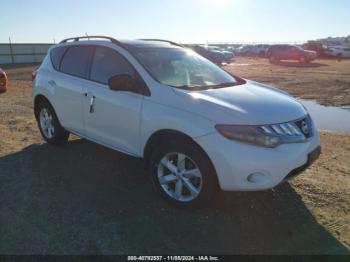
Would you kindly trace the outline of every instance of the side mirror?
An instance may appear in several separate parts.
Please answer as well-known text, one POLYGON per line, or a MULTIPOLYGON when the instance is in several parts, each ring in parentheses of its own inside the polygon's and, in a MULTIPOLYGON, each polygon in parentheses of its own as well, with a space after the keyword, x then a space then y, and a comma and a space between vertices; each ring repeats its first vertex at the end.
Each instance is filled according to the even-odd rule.
POLYGON ((135 92, 136 90, 136 85, 137 87, 136 81, 133 77, 127 74, 122 74, 120 75, 116 75, 111 77, 108 81, 108 85, 111 90, 118 91, 128 91, 135 92))

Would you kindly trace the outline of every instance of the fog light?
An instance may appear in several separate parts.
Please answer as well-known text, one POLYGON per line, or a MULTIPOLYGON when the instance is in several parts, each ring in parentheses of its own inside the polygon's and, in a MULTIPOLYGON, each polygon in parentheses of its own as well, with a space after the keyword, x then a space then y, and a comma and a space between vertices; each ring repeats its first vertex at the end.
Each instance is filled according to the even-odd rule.
POLYGON ((260 184, 266 182, 267 178, 266 177, 263 173, 255 173, 248 175, 247 180, 252 183, 256 183, 260 184))

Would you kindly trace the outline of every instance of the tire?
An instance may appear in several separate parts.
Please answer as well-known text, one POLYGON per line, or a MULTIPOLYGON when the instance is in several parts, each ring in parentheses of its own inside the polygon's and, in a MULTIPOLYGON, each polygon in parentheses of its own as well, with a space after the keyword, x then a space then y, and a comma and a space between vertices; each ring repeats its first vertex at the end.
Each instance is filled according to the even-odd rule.
POLYGON ((204 152, 195 144, 186 142, 178 142, 165 145, 161 145, 153 151, 150 161, 150 169, 152 180, 157 190, 167 202, 177 207, 181 208, 200 207, 209 202, 217 192, 219 188, 216 173, 212 165, 210 160, 204 152), (161 181, 168 181, 162 184, 161 181), (180 194, 176 192, 181 192, 180 194))
POLYGON ((52 106, 49 102, 44 100, 37 105, 35 109, 35 115, 41 135, 48 144, 55 145, 61 145, 67 142, 69 137, 69 132, 64 129, 60 124, 56 114, 52 106))

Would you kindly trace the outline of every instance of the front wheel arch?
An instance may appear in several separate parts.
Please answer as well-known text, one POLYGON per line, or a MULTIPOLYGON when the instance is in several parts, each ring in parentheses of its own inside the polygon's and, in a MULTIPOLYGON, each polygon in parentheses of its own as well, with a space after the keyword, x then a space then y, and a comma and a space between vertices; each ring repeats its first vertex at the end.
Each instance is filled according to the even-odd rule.
MULTIPOLYGON (((177 207, 185 208, 196 207, 200 207, 207 204, 216 194, 221 188, 218 181, 218 177, 215 169, 211 161, 206 153, 194 140, 183 133, 171 130, 169 135, 168 130, 166 132, 162 131, 153 137, 153 138, 145 148, 145 151, 149 150, 148 170, 156 190, 157 189, 166 201, 177 207), (163 158, 168 156, 170 154, 176 155, 180 154, 185 156, 200 170, 202 183, 200 186, 199 192, 193 199, 187 200, 182 200, 175 197, 164 189, 159 177, 160 175, 171 176, 171 174, 168 174, 169 170, 165 174, 164 172, 159 169, 161 161, 163 158), (164 141, 158 140, 163 136, 164 141), (154 143, 152 149, 152 141, 154 143), (158 173, 163 172, 163 174, 158 173)), ((183 180, 181 168, 177 172, 170 168, 172 175, 178 180, 183 180)), ((173 187, 170 191, 176 191, 173 187)), ((178 186, 177 181, 175 186, 178 186)), ((187 169, 189 166, 183 168, 187 169)))
POLYGON ((182 132, 176 130, 168 129, 162 129, 164 130, 159 130, 152 134, 147 141, 144 148, 143 152, 143 156, 145 167, 146 168, 148 168, 150 163, 150 158, 152 154, 152 153, 156 147, 162 144, 164 144, 170 141, 178 140, 185 141, 190 144, 197 148, 199 150, 203 152, 210 162, 211 165, 215 171, 216 172, 215 168, 209 157, 205 151, 193 138, 186 134, 182 132))

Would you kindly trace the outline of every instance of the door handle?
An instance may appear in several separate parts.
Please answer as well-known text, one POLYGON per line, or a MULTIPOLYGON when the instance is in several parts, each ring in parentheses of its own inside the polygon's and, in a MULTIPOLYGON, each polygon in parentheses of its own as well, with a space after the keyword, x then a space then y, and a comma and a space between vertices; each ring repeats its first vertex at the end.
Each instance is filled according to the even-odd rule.
POLYGON ((94 113, 95 107, 95 96, 91 96, 90 101, 90 107, 89 111, 90 113, 94 113))

